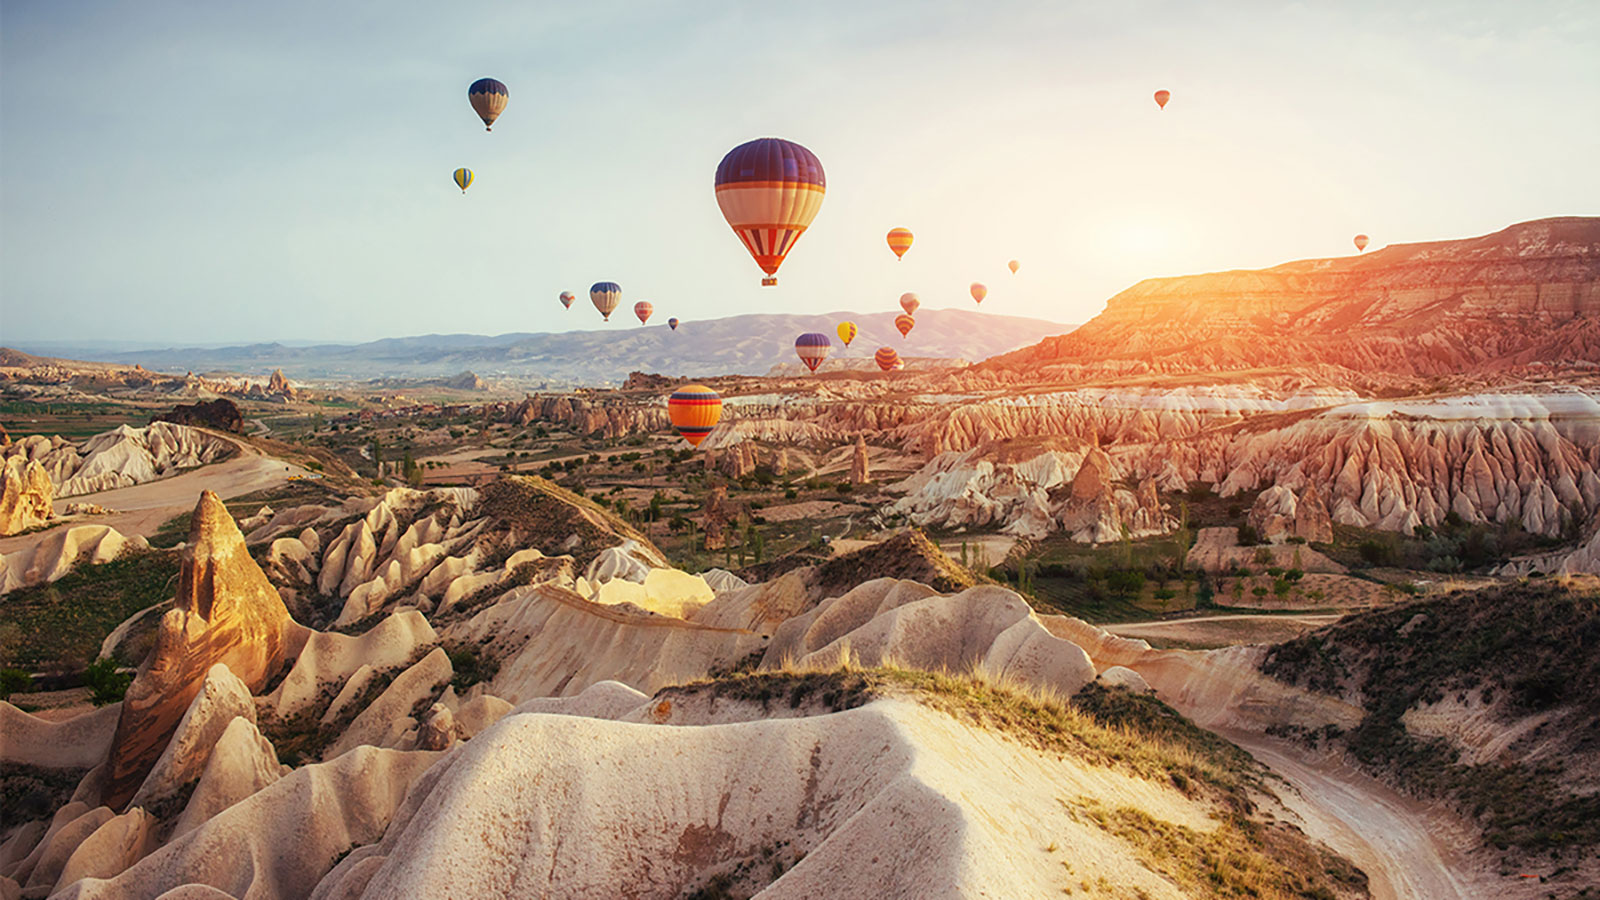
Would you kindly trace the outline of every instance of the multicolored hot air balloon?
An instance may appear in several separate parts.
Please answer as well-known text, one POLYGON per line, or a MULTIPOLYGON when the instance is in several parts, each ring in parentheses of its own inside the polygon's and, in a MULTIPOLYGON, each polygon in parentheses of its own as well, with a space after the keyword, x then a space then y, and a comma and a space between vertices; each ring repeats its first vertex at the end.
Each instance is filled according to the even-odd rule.
POLYGON ((1154 98, 1160 108, 1164 109, 1168 102, 1171 96, 1170 91, 1164 89, 1155 91, 1154 98))
POLYGON ((642 324, 646 324, 653 312, 653 304, 647 301, 637 301, 633 308, 635 315, 638 317, 642 324))
POLYGON ((914 315, 917 310, 920 306, 920 300, 915 292, 908 292, 901 295, 899 302, 903 309, 907 315, 914 315))
POLYGON ((819 160, 811 151, 794 142, 776 138, 762 138, 742 144, 730 151, 719 164, 715 178, 716 199, 727 221, 767 276, 761 281, 763 286, 775 285, 778 268, 817 214, 825 193, 825 176, 819 160))
POLYGON ((889 231, 887 235, 887 243, 898 259, 903 259, 904 254, 911 248, 914 238, 913 234, 909 229, 898 227, 889 231))
POLYGON ((836 332, 847 348, 857 334, 858 330, 854 322, 850 321, 840 322, 836 329, 836 332))
POLYGON ((912 315, 902 314, 895 318, 895 326, 899 330, 903 337, 907 336, 916 323, 912 315))
POLYGON ((800 335, 795 342, 795 350, 804 364, 813 372, 825 359, 831 350, 831 343, 827 336, 820 333, 808 332, 800 335))
POLYGON ((462 190, 463 194, 473 181, 473 172, 469 169, 463 167, 454 171, 453 176, 454 183, 462 190))
POLYGON ((892 369, 896 371, 902 370, 906 368, 906 361, 902 358, 897 358, 892 365, 892 369))
POLYGON ((875 353, 874 358, 879 367, 884 371, 890 371, 899 361, 899 357, 897 352, 893 349, 889 347, 881 347, 875 353))
POLYGON ((675 317, 673 317, 668 320, 669 329, 676 331, 680 321, 677 317, 675 317))
POLYGON ((988 293, 987 287, 981 283, 973 282, 970 287, 971 294, 976 302, 981 303, 988 293))
POLYGON ((575 299, 575 295, 569 291, 562 291, 558 297, 564 308, 570 308, 575 299))
POLYGON ((590 289, 590 297, 594 306, 602 315, 604 321, 609 321, 609 316, 619 305, 621 297, 621 288, 616 282, 596 282, 590 289))
POLYGON ((1367 234, 1357 234, 1354 239, 1354 244, 1357 248, 1359 252, 1364 252, 1365 247, 1368 246, 1370 240, 1367 234))
POLYGON ((675 430, 693 446, 697 446, 713 429, 720 418, 722 407, 720 396, 714 391, 702 385, 690 384, 672 393, 668 401, 669 417, 675 430))
POLYGON ((1020 266, 1019 260, 1013 259, 1008 262, 1008 267, 1013 274, 1016 274, 1020 266))
POLYGON ((469 87, 469 101, 474 111, 483 121, 487 130, 492 130, 492 124, 506 107, 509 97, 508 89, 504 83, 492 78, 480 78, 469 87))

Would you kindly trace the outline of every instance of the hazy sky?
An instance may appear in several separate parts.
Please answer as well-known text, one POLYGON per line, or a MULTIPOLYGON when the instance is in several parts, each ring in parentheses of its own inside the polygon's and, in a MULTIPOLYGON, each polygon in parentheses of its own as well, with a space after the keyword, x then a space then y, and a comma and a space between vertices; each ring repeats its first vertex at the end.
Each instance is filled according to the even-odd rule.
POLYGON ((416 2, 125 3, 6 0, 0 15, 0 340, 69 339, 205 342, 310 339, 349 341, 431 332, 491 333, 601 327, 585 292, 596 279, 620 281, 626 305, 649 298, 659 315, 693 319, 767 310, 889 309, 906 289, 933 307, 970 305, 969 281, 991 285, 982 310, 1081 322, 1138 279, 1349 253, 1358 230, 1382 244, 1477 235, 1534 217, 1600 213, 1600 8, 1593 0, 1543 3, 841 2, 552 2, 455 6, 416 2), (727 149, 761 135, 800 141, 823 160, 829 193, 816 220, 769 289, 714 203, 712 173, 727 149), (484 75, 509 84, 511 105, 488 135, 467 106, 466 85, 484 75), (916 232, 915 247, 897 264, 882 236, 898 224, 916 232), (462 164, 478 175, 465 197, 449 177, 462 164), (563 288, 581 295, 570 312, 555 301, 563 288), (1158 87, 1174 93, 1164 112, 1150 98, 1158 87))

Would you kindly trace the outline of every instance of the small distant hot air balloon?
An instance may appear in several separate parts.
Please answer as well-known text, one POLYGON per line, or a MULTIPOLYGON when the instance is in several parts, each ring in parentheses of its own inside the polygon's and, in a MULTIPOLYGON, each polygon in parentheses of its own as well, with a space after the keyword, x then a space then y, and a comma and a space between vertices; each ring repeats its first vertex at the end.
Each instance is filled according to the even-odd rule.
POLYGON ((670 329, 676 331, 679 324, 680 319, 673 317, 668 319, 668 324, 670 329))
POLYGON ((825 174, 818 158, 802 145, 778 138, 764 138, 743 143, 729 152, 719 164, 714 181, 718 204, 727 221, 767 276, 762 281, 763 286, 775 285, 778 268, 817 214, 825 193, 825 174))
POLYGON ((858 330, 856 324, 850 321, 840 322, 836 329, 838 335, 847 348, 856 335, 858 330))
POLYGON ((1370 240, 1367 234, 1359 234, 1354 237, 1354 244, 1357 248, 1359 252, 1364 252, 1365 247, 1368 246, 1370 240))
POLYGON ((693 446, 697 446, 713 429, 720 418, 722 407, 720 396, 714 391, 702 385, 690 384, 672 393, 668 401, 669 417, 675 430, 693 446))
POLYGON ((569 291, 562 291, 558 297, 564 308, 570 308, 575 299, 575 295, 569 291))
POLYGON ((1008 262, 1008 267, 1013 274, 1016 274, 1020 266, 1019 260, 1013 259, 1008 262))
POLYGON ((879 367, 884 371, 888 371, 895 367, 900 360, 897 352, 893 349, 889 347, 881 347, 875 353, 874 358, 879 367))
POLYGON ((902 227, 898 227, 889 231, 887 235, 887 243, 898 259, 903 259, 904 254, 909 250, 915 238, 910 230, 902 227))
POLYGON ((917 295, 913 292, 908 292, 901 295, 899 302, 903 309, 907 315, 914 315, 917 310, 920 306, 920 301, 917 295))
POLYGON ((981 303, 985 298, 988 291, 986 286, 981 283, 975 282, 970 285, 970 292, 976 302, 981 303))
POLYGON ((647 301, 638 301, 634 306, 634 312, 641 322, 641 324, 646 324, 653 312, 653 304, 647 301))
POLYGON ((469 101, 473 109, 485 124, 486 130, 492 130, 492 124, 506 107, 509 97, 508 89, 504 83, 492 78, 482 78, 472 83, 469 89, 469 101))
POLYGON ((618 307, 621 297, 621 288, 617 283, 604 281, 595 283, 590 289, 590 298, 596 309, 600 311, 605 321, 609 321, 609 315, 618 307))
POLYGON ((1164 109, 1168 102, 1171 96, 1170 91, 1164 89, 1155 91, 1154 98, 1160 108, 1164 109))
POLYGON ((829 354, 831 350, 831 343, 827 336, 820 333, 803 333, 795 341, 795 350, 802 361, 813 373, 829 354))
POLYGON ((469 169, 463 167, 454 171, 453 176, 454 183, 462 190, 463 194, 473 181, 473 172, 469 169))
POLYGON ((899 330, 903 337, 907 336, 916 323, 912 315, 902 314, 895 318, 895 326, 899 330))
POLYGON ((905 360, 901 358, 897 358, 892 365, 892 369, 896 371, 904 370, 906 366, 905 360))

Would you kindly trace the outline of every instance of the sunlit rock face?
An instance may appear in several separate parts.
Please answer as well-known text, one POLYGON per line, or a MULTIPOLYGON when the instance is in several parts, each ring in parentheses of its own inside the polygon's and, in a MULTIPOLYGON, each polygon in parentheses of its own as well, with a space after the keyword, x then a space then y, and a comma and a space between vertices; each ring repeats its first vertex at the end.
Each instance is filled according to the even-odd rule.
POLYGON ((15 534, 45 523, 52 515, 53 486, 46 470, 37 462, 19 455, 6 459, 0 470, 0 535, 15 534))

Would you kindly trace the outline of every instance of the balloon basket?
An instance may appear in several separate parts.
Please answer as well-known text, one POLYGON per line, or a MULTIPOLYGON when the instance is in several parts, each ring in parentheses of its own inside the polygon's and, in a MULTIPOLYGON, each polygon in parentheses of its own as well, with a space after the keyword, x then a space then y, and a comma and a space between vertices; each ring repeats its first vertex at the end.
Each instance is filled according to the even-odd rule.
POLYGON ((761 285, 765 287, 770 286, 775 286, 777 283, 777 277, 766 277, 761 280, 761 285))

